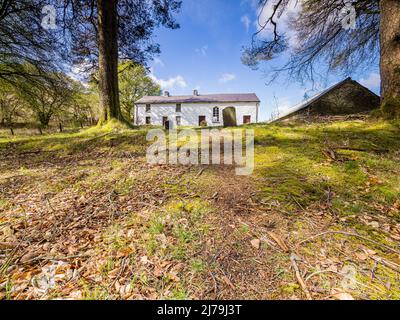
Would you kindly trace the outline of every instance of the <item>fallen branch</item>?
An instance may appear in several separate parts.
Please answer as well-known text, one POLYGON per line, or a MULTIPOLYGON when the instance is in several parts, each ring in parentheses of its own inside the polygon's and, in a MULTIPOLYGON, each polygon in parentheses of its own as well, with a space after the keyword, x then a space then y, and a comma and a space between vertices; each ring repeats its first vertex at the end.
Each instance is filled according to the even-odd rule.
POLYGON ((22 155, 36 154, 43 153, 51 153, 59 151, 57 150, 35 150, 33 151, 28 151, 20 153, 18 153, 19 156, 22 155))
POLYGON ((336 147, 335 150, 347 150, 351 151, 368 152, 383 153, 387 153, 390 151, 387 149, 376 149, 372 148, 372 149, 361 148, 343 147, 336 147))
POLYGON ((397 264, 391 261, 386 260, 380 257, 371 256, 369 257, 377 263, 375 264, 379 264, 379 263, 395 271, 400 273, 400 265, 397 264))
POLYGON ((41 261, 63 261, 72 259, 89 257, 92 255, 86 254, 82 254, 80 255, 75 255, 60 257, 56 257, 40 256, 23 262, 22 264, 29 264, 36 261, 40 260, 41 261))
POLYGON ((108 132, 103 134, 87 139, 86 139, 81 142, 89 142, 97 139, 102 138, 111 134, 113 132, 108 132))
POLYGON ((284 252, 289 252, 289 249, 285 242, 272 232, 267 232, 267 233, 278 245, 284 252))
POLYGON ((290 260, 293 267, 295 271, 295 275, 297 280, 306 296, 308 300, 313 300, 311 295, 301 275, 297 264, 296 261, 298 258, 293 252, 290 257, 290 260))
POLYGON ((348 236, 356 237, 364 240, 367 241, 387 250, 400 255, 400 252, 392 248, 378 242, 355 233, 351 233, 339 231, 334 231, 330 230, 332 231, 327 231, 317 234, 306 239, 298 243, 296 246, 297 247, 305 243, 313 240, 318 237, 328 234, 338 234, 348 236))

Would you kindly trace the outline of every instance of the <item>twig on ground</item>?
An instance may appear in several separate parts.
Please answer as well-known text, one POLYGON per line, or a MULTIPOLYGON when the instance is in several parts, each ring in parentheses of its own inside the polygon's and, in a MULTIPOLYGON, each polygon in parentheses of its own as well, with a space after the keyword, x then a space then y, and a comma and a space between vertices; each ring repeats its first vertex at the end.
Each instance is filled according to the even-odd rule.
POLYGON ((213 275, 212 271, 209 271, 209 273, 213 281, 214 285, 214 292, 216 298, 217 296, 217 282, 214 275, 213 275))
POLYGON ((285 242, 280 238, 272 232, 267 232, 267 233, 278 245, 284 252, 289 252, 289 249, 285 242))
POLYGON ((200 177, 203 173, 205 169, 206 168, 202 168, 196 175, 195 177, 196 179, 200 177))
POLYGON ((115 284, 121 276, 125 270, 126 268, 126 262, 127 258, 125 258, 127 257, 123 258, 122 263, 120 270, 118 274, 110 285, 109 288, 111 289, 115 284))
POLYGON ((377 268, 378 264, 378 261, 375 260, 375 263, 371 272, 371 280, 374 280, 376 277, 375 272, 377 268))
POLYGON ((296 278, 306 296, 308 300, 313 300, 311 295, 301 275, 297 264, 296 261, 298 258, 293 252, 290 257, 290 260, 293 267, 295 271, 296 278))
POLYGON ((302 211, 305 211, 305 209, 298 201, 291 193, 290 196, 300 208, 302 211))

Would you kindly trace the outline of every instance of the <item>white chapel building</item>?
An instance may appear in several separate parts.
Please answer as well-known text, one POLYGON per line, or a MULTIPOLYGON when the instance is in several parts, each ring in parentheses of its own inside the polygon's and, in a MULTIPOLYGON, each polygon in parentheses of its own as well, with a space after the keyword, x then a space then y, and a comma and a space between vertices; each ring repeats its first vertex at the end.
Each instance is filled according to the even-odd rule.
POLYGON ((254 93, 246 94, 210 94, 200 95, 197 90, 193 90, 193 95, 181 96, 172 96, 166 91, 163 96, 146 96, 137 101, 135 105, 134 120, 136 125, 164 125, 167 121, 174 126, 233 126, 258 122, 260 100, 254 93))

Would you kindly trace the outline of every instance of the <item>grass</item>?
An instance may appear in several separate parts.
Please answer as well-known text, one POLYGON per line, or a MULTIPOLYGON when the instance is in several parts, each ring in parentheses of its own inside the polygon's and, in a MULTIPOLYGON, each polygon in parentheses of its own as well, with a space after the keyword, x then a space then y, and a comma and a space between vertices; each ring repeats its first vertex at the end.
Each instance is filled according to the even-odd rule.
POLYGON ((357 287, 348 291, 357 299, 395 299, 399 297, 400 287, 399 273, 373 261, 370 257, 360 259, 365 250, 400 265, 399 257, 376 244, 357 238, 340 235, 327 235, 302 243, 306 239, 327 229, 354 232, 387 247, 398 248, 400 231, 400 123, 375 120, 293 125, 265 124, 245 126, 255 130, 255 171, 251 176, 238 177, 230 167, 218 166, 203 167, 203 172, 196 166, 149 166, 146 162, 146 129, 109 126, 40 136, 24 135, 10 137, 7 132, 0 132, 0 243, 22 243, 15 253, 9 249, 0 249, 0 297, 14 299, 41 297, 29 283, 30 275, 42 273, 39 261, 29 265, 21 264, 20 259, 27 250, 40 256, 75 257, 56 274, 80 268, 81 277, 68 281, 59 280, 47 297, 76 297, 84 299, 194 299, 198 298, 237 299, 288 299, 304 297, 291 268, 289 253, 283 252, 268 234, 272 231, 303 259, 298 265, 305 277, 313 275, 307 282, 315 299, 325 299, 343 285, 341 271, 350 261, 356 268, 357 287), (253 247, 250 241, 257 238, 262 240, 259 250, 253 247))
POLYGON ((268 200, 274 199, 286 203, 289 210, 295 209, 296 205, 290 198, 296 197, 299 203, 306 207, 311 205, 323 197, 328 189, 336 194, 334 206, 339 214, 346 214, 353 210, 360 211, 364 209, 373 210, 367 203, 379 203, 392 206, 400 197, 399 187, 400 181, 397 152, 400 147, 397 124, 374 122, 370 123, 346 122, 326 125, 316 124, 297 127, 283 126, 262 127, 256 129, 257 142, 256 157, 257 173, 267 181, 273 182, 263 187, 264 197, 268 200), (341 161, 332 161, 324 156, 323 150, 330 147, 335 148, 339 147, 364 148, 372 152, 347 151, 339 150, 339 154, 345 159, 341 161), (377 148, 390 150, 384 154, 377 154, 372 151, 377 148), (351 205, 349 199, 358 203, 351 205))

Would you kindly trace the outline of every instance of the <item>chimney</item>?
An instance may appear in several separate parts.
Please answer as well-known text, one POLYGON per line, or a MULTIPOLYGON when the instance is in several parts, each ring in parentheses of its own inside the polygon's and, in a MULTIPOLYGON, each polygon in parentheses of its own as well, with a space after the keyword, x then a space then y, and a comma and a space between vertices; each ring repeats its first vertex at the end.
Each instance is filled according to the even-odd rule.
POLYGON ((195 96, 199 96, 198 90, 194 89, 196 90, 193 90, 193 95, 195 96))
POLYGON ((164 91, 164 97, 170 97, 170 95, 169 91, 164 91))

